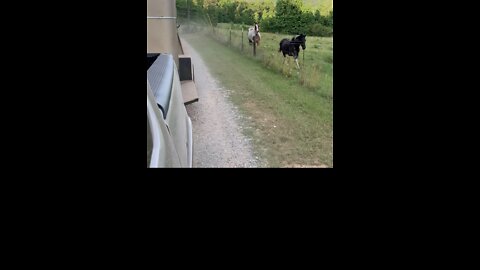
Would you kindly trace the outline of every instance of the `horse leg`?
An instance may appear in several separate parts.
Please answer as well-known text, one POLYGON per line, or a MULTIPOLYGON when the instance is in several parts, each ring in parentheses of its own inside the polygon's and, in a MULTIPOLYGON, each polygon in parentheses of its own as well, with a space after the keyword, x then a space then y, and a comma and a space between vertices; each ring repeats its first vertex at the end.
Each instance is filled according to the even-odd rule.
POLYGON ((298 70, 299 69, 300 69, 298 62, 298 51, 296 50, 294 50, 294 59, 298 70))

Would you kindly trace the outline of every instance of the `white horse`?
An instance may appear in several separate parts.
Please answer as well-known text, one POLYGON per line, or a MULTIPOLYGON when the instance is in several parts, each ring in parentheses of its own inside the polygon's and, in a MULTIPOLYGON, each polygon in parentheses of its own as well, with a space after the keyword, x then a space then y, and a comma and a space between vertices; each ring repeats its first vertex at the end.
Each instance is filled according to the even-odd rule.
POLYGON ((261 35, 260 35, 258 23, 257 24, 256 22, 254 26, 249 28, 247 36, 248 36, 249 44, 252 44, 254 41, 256 44, 256 46, 258 46, 261 38, 261 35))

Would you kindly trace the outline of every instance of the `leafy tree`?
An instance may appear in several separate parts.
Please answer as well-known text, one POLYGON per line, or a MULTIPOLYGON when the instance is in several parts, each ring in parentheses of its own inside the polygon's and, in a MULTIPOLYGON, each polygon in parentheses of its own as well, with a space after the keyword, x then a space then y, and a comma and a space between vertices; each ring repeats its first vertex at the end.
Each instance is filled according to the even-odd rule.
POLYGON ((289 34, 298 34, 303 33, 308 35, 331 36, 333 33, 333 13, 332 9, 327 15, 322 15, 328 6, 325 3, 318 7, 318 3, 322 3, 326 1, 317 2, 307 1, 308 6, 304 6, 302 0, 262 0, 258 1, 248 0, 177 0, 177 16, 181 19, 185 19, 188 15, 188 9, 192 20, 202 20, 211 21, 213 25, 220 23, 231 23, 251 25, 256 21, 260 23, 262 31, 289 34))

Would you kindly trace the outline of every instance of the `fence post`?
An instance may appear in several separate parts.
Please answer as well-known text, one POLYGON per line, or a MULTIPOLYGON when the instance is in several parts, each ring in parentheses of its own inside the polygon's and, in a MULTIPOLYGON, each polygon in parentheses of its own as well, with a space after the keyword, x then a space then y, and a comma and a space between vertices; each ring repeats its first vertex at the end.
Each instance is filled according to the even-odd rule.
POLYGON ((253 54, 256 58, 256 43, 254 39, 253 44, 253 54))
POLYGON ((230 31, 229 35, 230 33, 229 38, 229 45, 231 48, 231 40, 232 28, 230 25, 230 31))
POLYGON ((242 41, 241 46, 241 50, 243 53, 243 37, 244 33, 243 24, 242 26, 242 30, 241 43, 242 41))

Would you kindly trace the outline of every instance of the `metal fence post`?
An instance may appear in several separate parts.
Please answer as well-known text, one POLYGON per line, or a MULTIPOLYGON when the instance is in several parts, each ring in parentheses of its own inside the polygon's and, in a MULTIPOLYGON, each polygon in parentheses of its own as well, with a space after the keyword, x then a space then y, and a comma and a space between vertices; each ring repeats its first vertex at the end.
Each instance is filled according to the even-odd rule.
POLYGON ((241 46, 241 50, 243 53, 243 37, 244 33, 243 24, 242 26, 242 30, 241 43, 242 41, 241 46))

